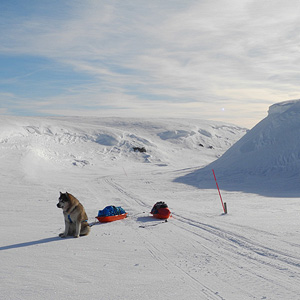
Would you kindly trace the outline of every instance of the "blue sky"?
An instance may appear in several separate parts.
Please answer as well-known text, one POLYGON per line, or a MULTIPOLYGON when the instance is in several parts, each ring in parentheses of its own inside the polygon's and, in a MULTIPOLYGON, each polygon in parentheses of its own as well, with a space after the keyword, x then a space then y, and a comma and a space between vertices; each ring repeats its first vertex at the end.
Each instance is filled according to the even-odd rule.
POLYGON ((300 36, 300 2, 296 0, 213 0, 155 0, 149 1, 137 0, 119 1, 89 0, 81 1, 25 0, 0 0, 0 114, 35 116, 61 115, 145 117, 181 117, 209 119, 232 123, 250 128, 266 116, 268 107, 274 103, 286 100, 300 98, 299 84, 300 36))

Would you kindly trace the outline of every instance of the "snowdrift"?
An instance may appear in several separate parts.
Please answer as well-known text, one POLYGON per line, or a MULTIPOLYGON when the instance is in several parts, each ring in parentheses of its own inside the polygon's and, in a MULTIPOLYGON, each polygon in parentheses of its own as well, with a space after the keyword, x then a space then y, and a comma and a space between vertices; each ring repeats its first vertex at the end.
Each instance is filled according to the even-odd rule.
POLYGON ((300 100, 292 100, 272 105, 269 109, 268 116, 259 123, 228 150, 221 157, 204 168, 196 171, 183 177, 178 178, 176 181, 196 186, 200 188, 215 188, 215 184, 212 173, 213 168, 216 173, 220 188, 233 191, 238 190, 246 192, 256 193, 268 196, 300 196, 300 100))

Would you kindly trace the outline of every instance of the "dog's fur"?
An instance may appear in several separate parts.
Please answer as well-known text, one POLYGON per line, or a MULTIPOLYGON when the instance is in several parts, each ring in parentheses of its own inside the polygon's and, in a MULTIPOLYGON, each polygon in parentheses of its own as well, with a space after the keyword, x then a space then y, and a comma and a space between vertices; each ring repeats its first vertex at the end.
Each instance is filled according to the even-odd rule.
POLYGON ((76 237, 88 235, 90 231, 90 227, 87 221, 88 217, 82 204, 72 195, 68 193, 60 193, 59 201, 57 205, 58 208, 62 208, 65 222, 65 231, 58 235, 63 238, 68 236, 72 236, 76 237))

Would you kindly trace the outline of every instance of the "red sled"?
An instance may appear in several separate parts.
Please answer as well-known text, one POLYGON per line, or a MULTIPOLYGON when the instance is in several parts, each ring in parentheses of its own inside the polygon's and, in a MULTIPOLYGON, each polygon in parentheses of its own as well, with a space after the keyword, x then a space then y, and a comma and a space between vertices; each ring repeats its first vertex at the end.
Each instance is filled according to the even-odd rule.
POLYGON ((104 223, 110 222, 123 219, 127 217, 127 213, 118 215, 110 216, 105 216, 95 217, 97 218, 99 222, 104 223))
POLYGON ((170 212, 169 208, 159 208, 158 211, 158 213, 152 213, 154 218, 161 219, 167 219, 171 216, 171 212, 170 212))

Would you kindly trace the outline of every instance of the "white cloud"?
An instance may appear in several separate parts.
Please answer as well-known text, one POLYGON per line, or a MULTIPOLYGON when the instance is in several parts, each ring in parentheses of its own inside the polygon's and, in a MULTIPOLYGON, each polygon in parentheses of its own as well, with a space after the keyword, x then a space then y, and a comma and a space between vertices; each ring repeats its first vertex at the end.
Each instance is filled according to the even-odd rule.
MULTIPOLYGON (((101 106, 106 106, 108 101, 115 110, 122 105, 133 111, 155 111, 155 107, 161 106, 172 114, 194 114, 195 107, 201 110, 207 106, 207 118, 219 118, 207 102, 225 103, 229 106, 241 107, 247 104, 249 114, 256 109, 252 105, 253 101, 261 101, 266 108, 274 102, 288 99, 291 94, 294 98, 297 93, 300 74, 298 70, 299 54, 300 2, 293 0, 288 2, 280 0, 268 1, 247 0, 189 1, 158 1, 109 1, 72 1, 70 8, 58 16, 34 15, 14 23, 10 22, 0 37, 0 52, 18 55, 35 55, 45 57, 63 65, 73 68, 74 72, 86 74, 94 78, 92 83, 82 83, 77 87, 69 86, 70 95, 64 94, 51 100, 53 104, 57 102, 68 104, 86 95, 87 106, 97 103, 101 106), (149 101, 155 96, 156 102, 149 101), (75 90, 78 94, 74 97, 75 90)), ((229 119, 234 122, 238 116, 235 111, 229 119)), ((251 115, 253 125, 260 119, 251 115)))

